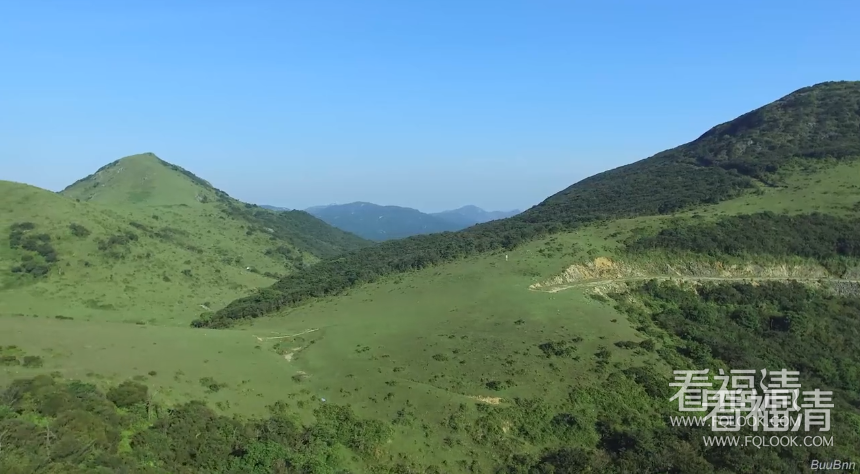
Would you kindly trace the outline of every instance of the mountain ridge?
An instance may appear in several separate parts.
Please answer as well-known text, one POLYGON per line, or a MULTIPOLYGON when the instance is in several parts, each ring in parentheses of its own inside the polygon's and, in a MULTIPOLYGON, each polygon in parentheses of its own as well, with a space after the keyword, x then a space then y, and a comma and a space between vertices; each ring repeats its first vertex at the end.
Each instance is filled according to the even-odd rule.
MULTIPOLYGON (((365 201, 357 201, 348 203, 319 205, 309 207, 303 210, 319 218, 328 224, 372 241, 381 241, 404 238, 409 236, 450 231, 458 231, 476 224, 513 216, 522 212, 518 210, 508 211, 486 211, 475 205, 466 205, 456 209, 434 212, 425 212, 405 206, 377 204, 365 201)), ((291 209, 269 205, 261 205, 260 207, 275 211, 288 211, 291 209)))
POLYGON ((781 173, 794 166, 860 158, 860 82, 839 81, 823 83, 797 90, 771 103, 711 128, 695 140, 630 164, 602 172, 573 184, 514 217, 477 225, 456 233, 422 235, 387 242, 349 254, 336 260, 328 260, 278 281, 266 293, 265 302, 242 298, 214 315, 202 315, 193 324, 198 327, 226 327, 241 319, 255 317, 297 304, 316 295, 338 294, 355 285, 375 281, 382 276, 421 268, 489 251, 512 249, 518 245, 549 233, 574 229, 589 223, 637 216, 664 215, 732 199, 779 181, 781 173))
POLYGON ((350 203, 311 207, 307 211, 329 224, 367 239, 376 241, 380 241, 403 238, 415 235, 459 230, 463 227, 458 225, 411 208, 389 205, 379 205, 367 202, 358 201, 350 203))
POLYGON ((471 205, 467 205, 456 209, 443 211, 430 214, 456 224, 461 225, 465 228, 473 225, 514 216, 523 211, 518 210, 504 211, 487 211, 477 206, 471 205))

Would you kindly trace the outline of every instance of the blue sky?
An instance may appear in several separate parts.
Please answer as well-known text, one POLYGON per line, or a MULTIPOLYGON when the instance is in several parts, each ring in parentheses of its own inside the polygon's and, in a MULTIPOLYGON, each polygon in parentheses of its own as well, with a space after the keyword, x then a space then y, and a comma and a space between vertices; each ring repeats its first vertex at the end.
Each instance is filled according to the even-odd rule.
POLYGON ((828 80, 860 80, 860 2, 775 0, 706 2, 682 1, 330 1, 43 1, 0 2, 0 178, 57 190, 121 156, 150 151, 190 170, 243 201, 297 208, 362 200, 436 211, 472 203, 487 209, 525 208, 581 179, 695 139, 707 129, 807 85, 828 80))

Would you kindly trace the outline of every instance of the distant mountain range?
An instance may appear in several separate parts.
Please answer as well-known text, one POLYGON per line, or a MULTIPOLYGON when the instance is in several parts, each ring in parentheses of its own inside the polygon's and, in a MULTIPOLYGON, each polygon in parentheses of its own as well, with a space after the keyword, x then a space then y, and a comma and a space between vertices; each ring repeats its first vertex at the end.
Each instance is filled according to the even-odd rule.
POLYGON ((504 211, 486 211, 474 205, 467 205, 458 209, 439 212, 440 213, 432 213, 431 215, 464 227, 468 227, 480 223, 511 217, 520 213, 520 210, 504 211))
POLYGON ((270 210, 277 211, 290 211, 294 209, 292 209, 283 207, 279 207, 268 205, 259 205, 259 207, 270 210))
MULTIPOLYGON (((403 238, 415 235, 460 230, 473 225, 518 214, 521 211, 486 211, 475 206, 469 205, 458 209, 434 213, 425 213, 415 209, 397 206, 384 206, 366 202, 355 202, 346 204, 335 204, 316 206, 305 209, 305 211, 333 226, 369 240, 380 241, 403 238)), ((290 209, 263 205, 266 209, 284 211, 290 209)))

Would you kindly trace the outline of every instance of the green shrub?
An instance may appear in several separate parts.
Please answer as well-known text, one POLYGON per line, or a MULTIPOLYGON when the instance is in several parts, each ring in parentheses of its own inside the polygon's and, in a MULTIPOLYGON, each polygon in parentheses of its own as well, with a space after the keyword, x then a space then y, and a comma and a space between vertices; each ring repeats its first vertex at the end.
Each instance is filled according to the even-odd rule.
POLYGON ((31 222, 21 222, 19 223, 15 223, 10 226, 10 230, 14 232, 15 231, 25 231, 32 230, 36 228, 35 224, 31 222))
POLYGON ((577 353, 578 349, 574 344, 581 341, 582 338, 578 339, 555 341, 551 341, 540 344, 538 347, 544 354, 546 358, 555 357, 573 357, 577 353))
POLYGON ((47 275, 50 271, 49 265, 37 263, 31 260, 32 261, 25 261, 20 265, 14 266, 10 269, 12 273, 20 273, 27 274, 31 275, 35 277, 39 277, 47 275))
POLYGON ((656 345, 653 339, 645 339, 639 343, 639 346, 643 349, 650 352, 651 351, 655 350, 656 346, 656 345))
POLYGON ((72 223, 69 225, 72 234, 78 237, 84 238, 90 235, 92 232, 82 225, 76 223, 72 223))
POLYGON ((118 408, 127 408, 138 404, 142 404, 146 402, 148 398, 148 387, 140 383, 133 381, 125 381, 119 385, 108 390, 106 395, 107 399, 114 403, 118 408))
POLYGON ((496 380, 492 380, 485 384, 489 390, 498 391, 504 390, 511 387, 515 386, 517 384, 512 380, 500 381, 496 380))
POLYGON ((44 360, 39 356, 25 356, 23 359, 23 366, 29 368, 39 368, 43 366, 44 360))
POLYGON ((640 347, 640 344, 636 342, 632 341, 619 341, 615 343, 615 346, 620 348, 627 349, 634 349, 640 347))
POLYGON ((216 380, 211 377, 204 377, 199 380, 200 384, 206 388, 208 393, 214 393, 219 392, 222 388, 226 388, 227 384, 217 382, 216 380))

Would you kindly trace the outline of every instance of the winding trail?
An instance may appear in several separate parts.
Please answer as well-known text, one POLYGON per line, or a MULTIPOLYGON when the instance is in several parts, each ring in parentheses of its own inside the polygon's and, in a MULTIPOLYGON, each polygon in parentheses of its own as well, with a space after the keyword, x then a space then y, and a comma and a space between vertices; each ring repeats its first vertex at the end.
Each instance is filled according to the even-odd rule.
POLYGON ((611 279, 589 280, 583 280, 565 285, 559 285, 549 286, 545 288, 529 288, 530 291, 549 293, 555 293, 569 289, 580 288, 587 288, 628 282, 654 280, 703 281, 736 281, 740 282, 749 281, 793 281, 809 283, 860 283, 860 279, 815 278, 768 277, 706 277, 667 275, 651 275, 653 276, 625 277, 611 279))

